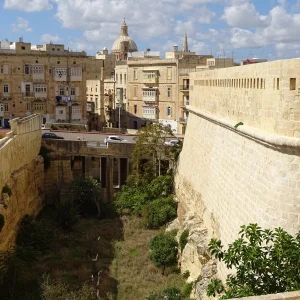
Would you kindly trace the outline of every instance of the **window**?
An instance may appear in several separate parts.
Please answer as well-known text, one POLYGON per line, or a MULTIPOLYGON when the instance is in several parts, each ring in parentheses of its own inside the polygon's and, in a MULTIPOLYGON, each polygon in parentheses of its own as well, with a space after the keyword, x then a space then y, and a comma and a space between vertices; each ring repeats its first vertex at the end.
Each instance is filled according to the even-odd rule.
POLYGON ((124 93, 123 96, 124 94, 124 99, 126 99, 126 89, 124 89, 124 93))
POLYGON ((80 68, 71 68, 71 76, 81 76, 82 74, 82 69, 80 68))
POLYGON ((29 111, 31 110, 31 103, 26 103, 26 110, 29 111))
POLYGON ((172 68, 167 68, 167 79, 170 80, 172 79, 172 68))
POLYGON ((60 61, 57 61, 57 64, 60 64, 60 61))
POLYGON ((67 69, 65 68, 55 68, 55 76, 61 78, 62 76, 66 76, 67 73, 67 69))
POLYGON ((44 104, 42 103, 34 103, 34 110, 37 111, 43 111, 44 109, 44 104))
POLYGON ((138 69, 134 69, 133 72, 134 81, 135 80, 139 79, 137 78, 138 76, 138 69))
POLYGON ((278 91, 279 89, 279 78, 277 78, 276 83, 276 87, 278 91))
POLYGON ((60 115, 64 114, 64 111, 63 110, 59 110, 58 112, 60 115))
POLYGON ((4 111, 7 112, 9 111, 9 107, 8 103, 4 103, 4 111))
POLYGON ((156 118, 156 108, 154 107, 143 107, 143 116, 146 117, 154 119, 156 118))
POLYGON ((166 116, 171 116, 172 112, 172 109, 169 105, 166 109, 166 116))
POLYGON ((124 74, 124 84, 126 84, 126 74, 124 74))
POLYGON ((65 93, 64 88, 59 88, 59 94, 60 96, 64 96, 65 93))
POLYGON ((167 93, 169 98, 171 97, 171 87, 168 87, 167 93))
POLYGON ((122 84, 122 74, 120 74, 120 84, 122 84))
POLYGON ((133 89, 134 89, 133 92, 133 96, 136 97, 137 97, 137 86, 134 86, 133 89))
POLYGON ((8 65, 6 64, 2 65, 0 67, 0 74, 8 74, 8 65))
POLYGON ((8 84, 4 84, 3 87, 3 93, 9 93, 9 88, 8 84))
POLYGON ((96 93, 97 91, 97 86, 95 91, 96 93))
POLYGON ((95 104, 97 110, 98 108, 98 98, 96 96, 95 100, 95 104))
POLYGON ((134 112, 136 115, 137 111, 137 105, 134 105, 134 112))
POLYGON ((47 92, 47 88, 46 85, 42 84, 40 85, 35 85, 34 87, 34 91, 37 93, 45 93, 47 92))
POLYGON ((25 64, 24 67, 24 74, 30 74, 30 68, 29 64, 25 64))
POLYGON ((116 84, 118 84, 118 74, 116 74, 116 84))
POLYGON ((21 50, 25 50, 26 49, 25 46, 21 46, 21 50))
POLYGON ((296 78, 290 78, 290 90, 296 90, 296 78))
POLYGON ((43 74, 44 72, 44 66, 42 65, 32 65, 32 73, 35 74, 43 74))
POLYGON ((76 88, 72 87, 74 88, 71 88, 71 95, 74 96, 76 95, 76 88))

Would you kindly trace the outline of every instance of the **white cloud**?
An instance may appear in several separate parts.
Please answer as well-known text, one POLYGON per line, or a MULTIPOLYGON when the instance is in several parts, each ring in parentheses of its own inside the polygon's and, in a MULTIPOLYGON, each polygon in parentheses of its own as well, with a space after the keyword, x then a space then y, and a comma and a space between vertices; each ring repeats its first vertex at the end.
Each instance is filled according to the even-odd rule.
POLYGON ((265 16, 259 14, 256 10, 254 5, 246 0, 242 2, 239 1, 232 5, 227 7, 225 7, 223 16, 222 17, 227 23, 229 26, 236 27, 267 27, 270 22, 269 18, 265 16))
POLYGON ((57 35, 53 35, 45 33, 46 34, 41 35, 40 40, 41 42, 46 44, 47 43, 52 43, 50 42, 56 43, 63 40, 62 39, 62 38, 57 35))
POLYGON ((33 12, 51 9, 52 7, 49 0, 4 0, 4 8, 8 9, 19 10, 29 12, 33 12))
POLYGON ((12 24, 12 31, 15 32, 31 32, 32 30, 33 29, 29 27, 29 21, 21 17, 20 16, 17 20, 17 23, 12 24))

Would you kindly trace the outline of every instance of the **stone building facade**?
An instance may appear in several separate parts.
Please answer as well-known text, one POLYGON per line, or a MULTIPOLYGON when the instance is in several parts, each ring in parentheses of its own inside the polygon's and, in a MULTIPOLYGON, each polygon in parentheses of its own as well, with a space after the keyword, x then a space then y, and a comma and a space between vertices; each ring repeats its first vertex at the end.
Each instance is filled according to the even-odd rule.
POLYGON ((87 57, 85 52, 72 52, 64 49, 64 45, 52 44, 48 44, 40 46, 34 46, 21 40, 15 43, 1 42, 0 57, 0 75, 1 79, 0 110, 0 126, 9 127, 8 121, 15 117, 23 117, 35 113, 42 115, 44 124, 46 122, 68 121, 73 122, 85 122, 86 118, 86 103, 85 93, 86 67, 87 57))
POLYGON ((211 237, 220 238, 225 246, 237 239, 240 226, 252 223, 257 223, 264 228, 282 227, 292 234, 300 231, 300 102, 299 93, 300 71, 300 62, 296 59, 292 59, 209 71, 193 72, 190 77, 190 94, 189 117, 183 149, 180 159, 176 181, 177 196, 179 201, 179 220, 183 228, 190 228, 189 242, 183 252, 182 269, 190 269, 191 279, 202 278, 196 285, 197 298, 202 298, 210 278, 218 273, 218 277, 225 279, 227 272, 221 263, 216 266, 214 261, 207 260, 207 245, 211 237))

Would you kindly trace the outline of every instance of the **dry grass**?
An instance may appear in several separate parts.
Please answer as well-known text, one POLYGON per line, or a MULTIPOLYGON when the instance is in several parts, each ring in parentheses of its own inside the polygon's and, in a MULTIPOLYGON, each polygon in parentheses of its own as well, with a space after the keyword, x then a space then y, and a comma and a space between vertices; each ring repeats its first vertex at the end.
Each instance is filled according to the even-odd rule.
POLYGON ((92 272, 102 271, 101 276, 101 287, 100 294, 103 299, 109 299, 106 295, 107 293, 116 294, 117 288, 117 281, 110 276, 109 268, 114 258, 114 244, 116 240, 122 240, 122 225, 121 220, 117 219, 106 219, 102 220, 92 219, 81 219, 70 234, 66 234, 58 232, 52 246, 52 251, 48 254, 40 259, 37 265, 37 271, 43 270, 43 273, 49 274, 51 279, 61 281, 66 283, 73 289, 80 288, 85 282, 90 281, 92 272), (92 258, 95 258, 98 253, 98 260, 93 265, 92 258))
POLYGON ((122 217, 123 228, 124 232, 124 241, 116 243, 116 255, 111 270, 113 276, 118 280, 118 293, 117 300, 143 300, 152 292, 161 290, 167 287, 174 286, 180 288, 184 287, 185 282, 181 275, 177 273, 171 273, 170 269, 165 271, 167 275, 161 275, 161 270, 155 267, 149 258, 149 244, 151 240, 159 231, 157 230, 147 230, 142 228, 141 220, 134 217, 122 217))

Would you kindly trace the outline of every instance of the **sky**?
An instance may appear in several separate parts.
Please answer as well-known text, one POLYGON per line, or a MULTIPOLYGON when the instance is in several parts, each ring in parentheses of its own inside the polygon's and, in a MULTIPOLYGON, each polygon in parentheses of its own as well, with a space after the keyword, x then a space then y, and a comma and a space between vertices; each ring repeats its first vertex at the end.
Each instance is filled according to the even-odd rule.
POLYGON ((42 44, 51 42, 62 44, 74 51, 80 51, 84 50, 91 56, 105 47, 110 50, 114 41, 120 34, 120 27, 125 17, 128 26, 129 34, 135 41, 140 52, 149 48, 153 51, 160 51, 163 58, 165 51, 171 51, 173 45, 178 45, 181 50, 185 29, 188 36, 189 49, 200 54, 211 54, 217 57, 233 57, 235 61, 239 62, 244 59, 256 57, 271 60, 296 57, 300 57, 300 0, 132 0, 0 0, 0 40, 17 41, 19 37, 23 37, 24 42, 30 42, 34 44, 42 44))

